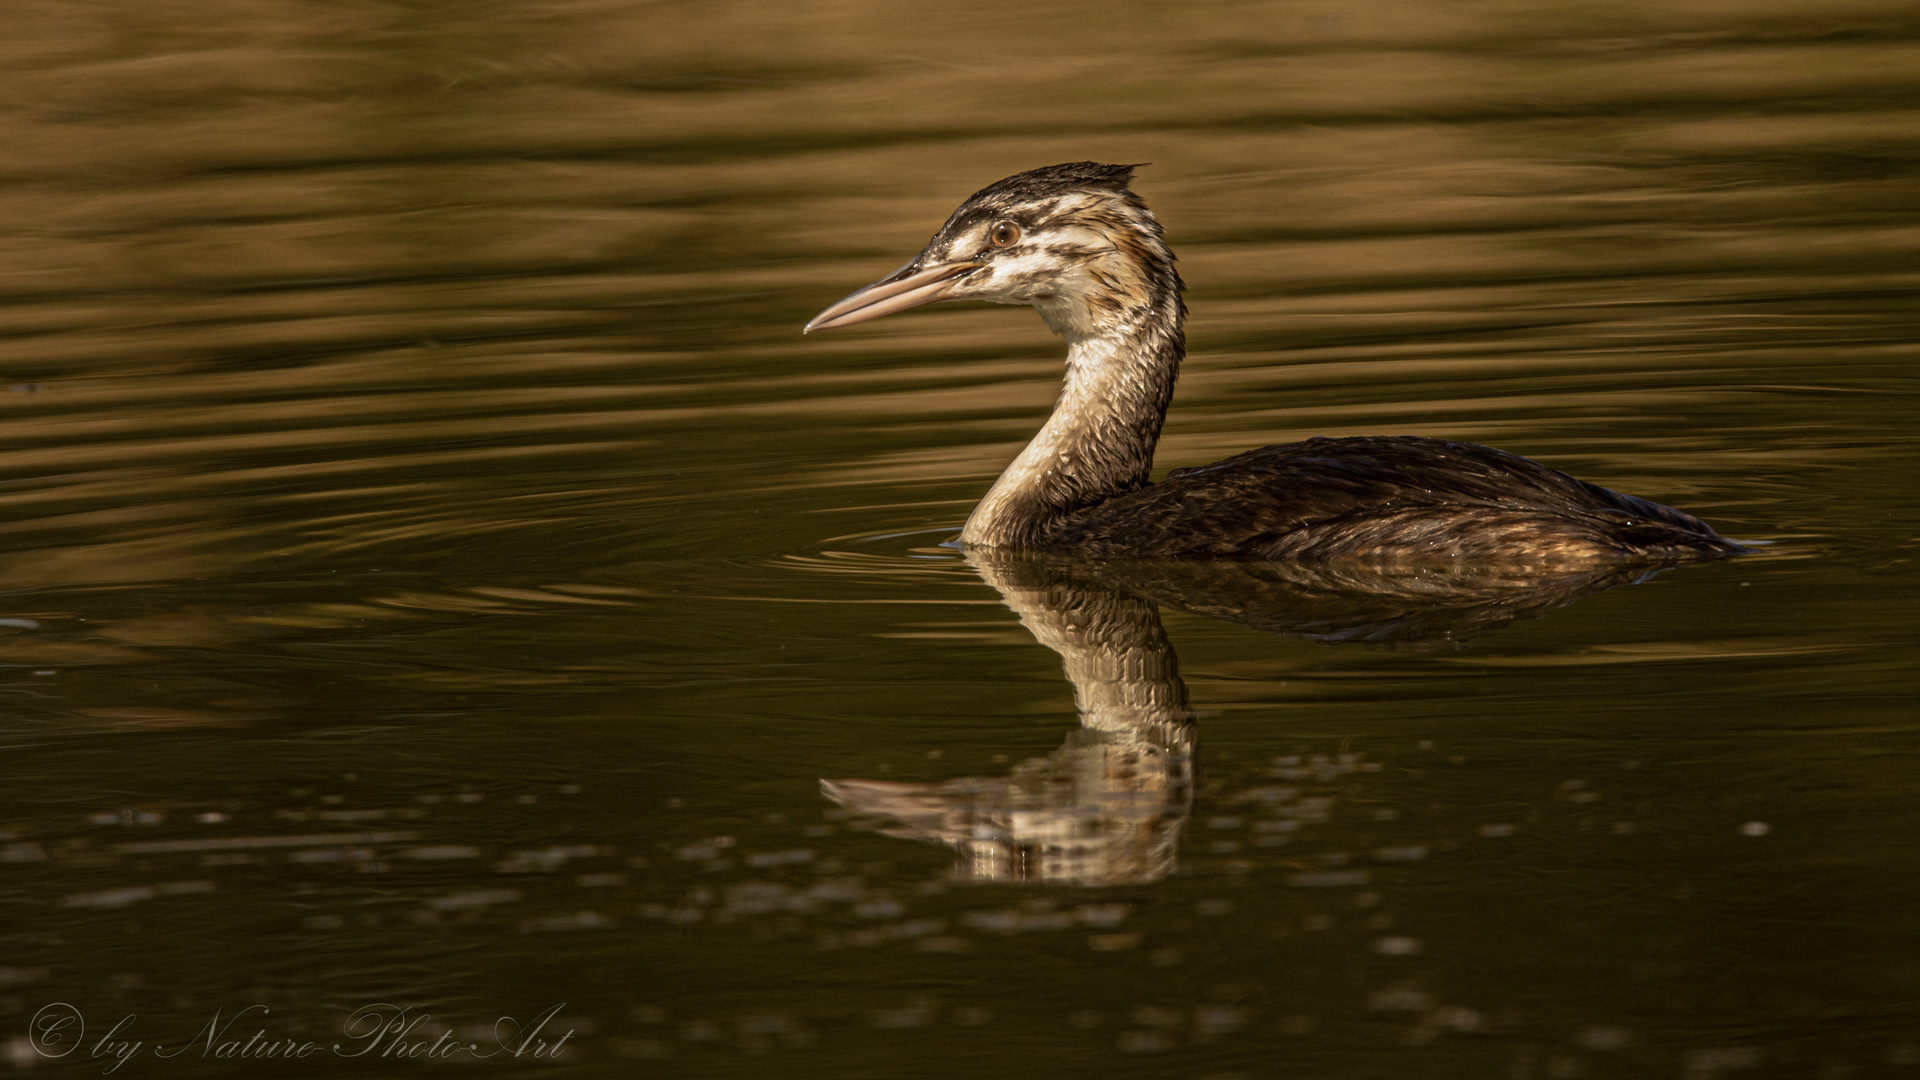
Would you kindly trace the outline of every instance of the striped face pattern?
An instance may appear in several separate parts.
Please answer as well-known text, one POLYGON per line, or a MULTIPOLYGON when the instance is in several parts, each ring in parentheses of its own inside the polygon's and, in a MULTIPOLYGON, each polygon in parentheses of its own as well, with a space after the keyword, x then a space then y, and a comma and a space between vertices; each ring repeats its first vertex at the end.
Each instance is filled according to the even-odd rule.
POLYGON ((958 275, 944 297, 1034 306, 1053 329, 1070 341, 1126 333, 1150 318, 1170 299, 1177 304, 1181 284, 1159 223, 1143 202, 1126 188, 1135 167, 1084 162, 1052 166, 1012 176, 978 192, 959 207, 910 266, 916 270, 963 263, 973 267, 958 275))

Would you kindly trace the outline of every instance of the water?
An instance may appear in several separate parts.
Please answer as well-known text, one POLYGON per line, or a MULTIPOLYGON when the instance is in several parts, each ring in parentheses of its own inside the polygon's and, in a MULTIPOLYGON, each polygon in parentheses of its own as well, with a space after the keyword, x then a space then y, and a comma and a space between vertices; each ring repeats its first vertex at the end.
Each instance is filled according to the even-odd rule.
POLYGON ((17 2, 0 50, 0 409, 0 695, 1 1048, 15 1066, 136 1075, 341 1075, 432 1070, 411 1051, 553 1075, 1685 1076, 1909 1076, 1920 1064, 1914 685, 1916 340, 1920 340, 1920 24, 1903 4, 964 6, 583 3, 86 5, 17 2), (801 339, 809 315, 911 255, 965 194, 1014 170, 1082 158, 1136 162, 1191 284, 1193 351, 1159 456, 1163 470, 1306 435, 1415 432, 1490 442, 1696 513, 1764 552, 1428 634, 1246 624, 1174 587, 964 560, 941 543, 1049 408, 1062 350, 1029 312, 951 306, 801 339), (222 1058, 310 1040, 306 1059, 222 1058))

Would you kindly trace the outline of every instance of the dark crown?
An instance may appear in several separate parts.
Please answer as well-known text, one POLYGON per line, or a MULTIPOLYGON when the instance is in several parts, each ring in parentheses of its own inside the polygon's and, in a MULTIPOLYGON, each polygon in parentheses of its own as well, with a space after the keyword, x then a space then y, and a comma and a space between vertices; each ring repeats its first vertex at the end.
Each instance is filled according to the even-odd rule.
POLYGON ((966 201, 970 204, 987 203, 1008 204, 1061 194, 1072 190, 1092 188, 1124 193, 1137 165, 1108 164, 1086 161, 1047 166, 1019 173, 996 182, 980 190, 966 201))

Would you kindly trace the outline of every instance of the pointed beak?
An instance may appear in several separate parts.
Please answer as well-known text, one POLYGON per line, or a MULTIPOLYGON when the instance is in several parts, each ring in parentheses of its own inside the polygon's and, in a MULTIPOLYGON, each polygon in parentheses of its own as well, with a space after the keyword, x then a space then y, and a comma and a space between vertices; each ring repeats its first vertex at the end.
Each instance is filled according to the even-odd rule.
POLYGON ((960 275, 976 268, 980 264, 963 262, 938 264, 915 271, 913 263, 849 295, 821 312, 804 327, 803 333, 855 324, 947 298, 960 275))

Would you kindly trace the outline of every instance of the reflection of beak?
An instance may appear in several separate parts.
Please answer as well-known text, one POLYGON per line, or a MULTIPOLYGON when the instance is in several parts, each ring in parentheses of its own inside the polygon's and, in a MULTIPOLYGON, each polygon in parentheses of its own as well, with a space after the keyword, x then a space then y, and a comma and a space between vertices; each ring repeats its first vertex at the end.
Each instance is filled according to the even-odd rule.
POLYGON ((961 262, 939 264, 916 271, 911 264, 851 294, 824 310, 806 325, 802 333, 850 325, 882 317, 899 311, 945 299, 955 284, 958 276, 976 268, 980 264, 961 262))

